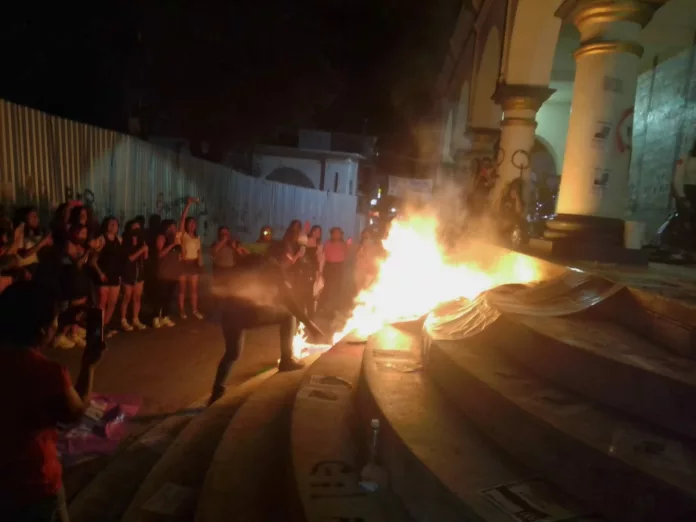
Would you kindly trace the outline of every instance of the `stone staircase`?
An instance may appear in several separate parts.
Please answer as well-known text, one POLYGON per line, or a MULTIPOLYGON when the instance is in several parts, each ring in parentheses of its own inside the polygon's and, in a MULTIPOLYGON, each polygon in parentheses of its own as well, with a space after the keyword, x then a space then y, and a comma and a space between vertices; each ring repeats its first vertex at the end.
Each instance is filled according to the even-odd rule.
POLYGON ((268 371, 229 391, 222 400, 193 417, 170 417, 152 425, 129 444, 70 501, 72 522, 247 521, 368 522, 531 521, 696 521, 696 363, 693 359, 696 316, 688 304, 585 273, 569 271, 534 287, 504 287, 447 310, 438 328, 423 329, 422 323, 385 328, 366 342, 343 341, 322 355, 310 357, 306 370, 284 374, 268 371), (371 420, 380 420, 374 492, 360 485, 361 470, 370 462, 371 420))

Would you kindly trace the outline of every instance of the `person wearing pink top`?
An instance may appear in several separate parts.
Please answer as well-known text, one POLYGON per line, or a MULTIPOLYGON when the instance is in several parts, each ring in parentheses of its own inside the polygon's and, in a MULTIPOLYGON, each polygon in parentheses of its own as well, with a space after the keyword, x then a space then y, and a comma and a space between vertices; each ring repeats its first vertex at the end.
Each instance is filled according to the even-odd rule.
POLYGON ((336 312, 342 302, 343 294, 343 286, 345 263, 348 252, 348 247, 344 239, 344 234, 342 228, 335 227, 330 230, 330 239, 326 243, 324 247, 324 265, 323 270, 324 288, 321 295, 320 302, 320 307, 325 311, 331 313, 336 312))

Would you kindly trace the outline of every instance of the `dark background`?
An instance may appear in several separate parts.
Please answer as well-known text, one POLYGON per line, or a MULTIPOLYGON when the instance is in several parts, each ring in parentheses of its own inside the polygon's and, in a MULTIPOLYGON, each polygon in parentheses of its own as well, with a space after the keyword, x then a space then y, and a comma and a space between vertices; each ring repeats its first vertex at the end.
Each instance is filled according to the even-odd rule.
POLYGON ((380 136, 384 151, 412 155, 414 123, 434 108, 432 90, 463 0, 231 0, 224 2, 167 1, 96 2, 73 7, 68 2, 50 3, 24 2, 7 9, 0 24, 0 55, 2 62, 0 97, 75 120, 126 132, 130 115, 140 117, 143 134, 181 137, 226 145, 268 141, 279 126, 292 129, 307 127, 380 136))

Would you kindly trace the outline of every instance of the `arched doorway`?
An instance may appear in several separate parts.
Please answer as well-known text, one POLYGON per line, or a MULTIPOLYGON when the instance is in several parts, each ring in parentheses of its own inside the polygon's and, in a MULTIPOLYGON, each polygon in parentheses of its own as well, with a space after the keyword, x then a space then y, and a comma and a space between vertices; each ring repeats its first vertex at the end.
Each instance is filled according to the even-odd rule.
POLYGON ((314 189, 315 187, 310 178, 305 175, 302 171, 288 167, 279 167, 271 172, 266 178, 267 180, 301 187, 314 189))

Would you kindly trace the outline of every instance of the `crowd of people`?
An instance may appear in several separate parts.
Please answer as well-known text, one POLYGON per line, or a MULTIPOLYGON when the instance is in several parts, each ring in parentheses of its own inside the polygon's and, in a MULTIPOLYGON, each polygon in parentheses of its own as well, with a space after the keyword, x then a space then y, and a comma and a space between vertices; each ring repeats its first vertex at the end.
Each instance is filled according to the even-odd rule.
POLYGON ((188 214, 197 199, 189 197, 178 222, 152 214, 147 222, 144 216, 137 216, 123 224, 114 216, 104 217, 99 225, 92 210, 79 202, 67 202, 59 206, 47 227, 40 223, 38 210, 30 206, 18 209, 12 220, 4 218, 0 224, 0 292, 17 281, 37 280, 60 295, 63 311, 60 329, 53 342, 59 348, 85 347, 85 330, 70 311, 77 306, 90 304, 103 309, 107 337, 120 332, 175 326, 177 319, 173 307, 178 304, 178 319, 203 318, 199 305, 200 280, 210 259, 213 279, 231 269, 240 257, 252 253, 272 256, 280 262, 292 283, 296 300, 312 318, 317 311, 331 315, 347 305, 354 290, 365 285, 375 270, 376 249, 368 231, 364 231, 357 249, 353 249, 340 228, 331 228, 328 241, 324 242, 322 227, 293 220, 280 240, 274 240, 271 227, 263 227, 256 242, 244 244, 232 236, 229 227, 220 227, 215 241, 208 250, 201 244, 197 221, 188 214), (348 259, 355 257, 352 290, 348 259))
POLYGON ((280 371, 291 371, 303 366, 292 355, 292 340, 300 320, 311 335, 324 336, 312 318, 321 313, 330 316, 348 305, 352 293, 367 285, 376 274, 382 244, 365 231, 355 250, 340 228, 332 228, 325 243, 321 227, 292 221, 281 239, 274 241, 271 227, 263 227, 256 242, 243 244, 233 237, 228 227, 220 227, 215 242, 205 250, 197 233, 197 221, 188 214, 197 199, 189 198, 178 222, 151 216, 147 225, 141 215, 122 225, 115 217, 105 217, 97 228, 90 208, 71 201, 60 206, 49 226, 42 228, 36 208, 19 208, 12 221, 4 220, 0 240, 0 331, 4 332, 0 341, 0 391, 11 400, 6 413, 8 428, 0 432, 0 509, 5 521, 68 521, 57 442, 57 424, 78 421, 88 407, 95 369, 107 344, 85 339, 84 311, 99 311, 106 327, 115 323, 114 331, 127 331, 174 326, 171 307, 176 300, 180 318, 204 318, 199 308, 200 283, 208 255, 212 265, 210 286, 231 290, 215 296, 210 309, 220 310, 226 349, 217 369, 210 399, 211 404, 223 395, 228 374, 243 348, 244 330, 270 324, 280 325, 280 371), (66 348, 83 347, 81 368, 74 384, 65 367, 41 354, 50 345, 66 348), (258 301, 257 296, 274 296, 267 302, 258 301), (140 311, 147 306, 149 315, 140 311))

